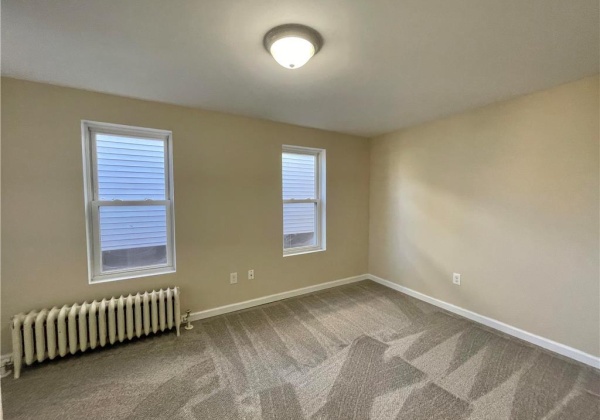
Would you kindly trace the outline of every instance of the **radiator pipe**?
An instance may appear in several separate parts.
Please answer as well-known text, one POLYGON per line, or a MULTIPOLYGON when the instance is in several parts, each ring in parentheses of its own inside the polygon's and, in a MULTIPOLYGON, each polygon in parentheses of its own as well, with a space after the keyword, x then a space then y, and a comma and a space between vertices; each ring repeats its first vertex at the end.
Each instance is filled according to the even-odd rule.
POLYGON ((185 322, 186 324, 184 328, 187 330, 190 330, 194 328, 194 327, 191 323, 190 317, 191 313, 191 310, 187 309, 186 314, 183 320, 184 324, 185 322))

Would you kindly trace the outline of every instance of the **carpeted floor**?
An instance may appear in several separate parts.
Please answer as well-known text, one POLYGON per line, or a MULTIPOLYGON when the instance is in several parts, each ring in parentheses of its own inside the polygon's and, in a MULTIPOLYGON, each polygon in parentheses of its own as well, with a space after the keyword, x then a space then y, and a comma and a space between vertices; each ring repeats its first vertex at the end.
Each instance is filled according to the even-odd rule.
POLYGON ((171 333, 24 369, 21 379, 4 378, 2 384, 5 419, 291 419, 499 419, 598 420, 600 416, 600 373, 505 336, 369 281, 365 281, 194 323, 195 329, 178 338, 171 333))

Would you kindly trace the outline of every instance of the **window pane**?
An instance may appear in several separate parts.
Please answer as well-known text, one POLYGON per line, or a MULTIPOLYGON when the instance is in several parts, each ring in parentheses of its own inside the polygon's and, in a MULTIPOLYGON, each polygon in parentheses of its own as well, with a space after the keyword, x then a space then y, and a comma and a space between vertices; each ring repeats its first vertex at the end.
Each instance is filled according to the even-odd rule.
POLYGON ((96 134, 96 148, 98 179, 98 194, 100 200, 143 200, 147 199, 165 200, 165 155, 164 140, 143 139, 113 135, 96 134))
POLYGON ((317 210, 316 203, 286 203, 283 205, 284 237, 284 249, 318 245, 316 244, 316 220, 317 210))
POLYGON ((283 190, 283 199, 316 199, 316 186, 315 182, 316 168, 316 156, 291 153, 282 153, 282 168, 283 190))
POLYGON ((152 206, 101 206, 99 210, 100 226, 100 238, 102 258, 102 272, 108 271, 128 269, 167 264, 167 231, 166 206, 152 206))

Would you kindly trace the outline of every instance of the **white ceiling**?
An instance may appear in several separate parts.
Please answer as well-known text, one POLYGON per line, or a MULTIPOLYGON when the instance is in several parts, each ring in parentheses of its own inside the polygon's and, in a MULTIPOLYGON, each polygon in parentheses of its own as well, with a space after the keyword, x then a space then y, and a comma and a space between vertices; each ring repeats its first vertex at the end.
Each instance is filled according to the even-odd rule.
POLYGON ((2 0, 2 75, 214 110, 365 136, 375 135, 518 95, 579 79, 599 72, 599 6, 597 0, 202 0, 2 0), (263 50, 262 37, 271 27, 285 23, 303 23, 320 31, 326 41, 322 51, 305 66, 296 70, 283 69, 263 50))

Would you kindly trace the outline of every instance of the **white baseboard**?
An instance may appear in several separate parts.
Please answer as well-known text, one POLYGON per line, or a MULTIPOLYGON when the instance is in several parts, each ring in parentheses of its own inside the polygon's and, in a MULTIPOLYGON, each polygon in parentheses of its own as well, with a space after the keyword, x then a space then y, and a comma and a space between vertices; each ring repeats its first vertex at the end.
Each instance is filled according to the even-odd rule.
POLYGON ((564 356, 580 362, 598 369, 600 369, 600 358, 571 347, 537 335, 518 328, 443 301, 413 290, 388 280, 369 274, 367 278, 387 287, 403 293, 471 320, 505 333, 564 356))
POLYGON ((355 276, 319 284, 289 291, 266 296, 250 300, 196 312, 190 314, 190 320, 195 321, 223 314, 237 311, 277 301, 318 291, 359 281, 368 279, 369 275, 363 275, 355 276))
MULTIPOLYGON (((190 320, 195 321, 245 309, 285 299, 360 281, 369 279, 385 286, 469 319, 515 337, 590 366, 600 369, 600 358, 571 347, 537 335, 457 306, 432 297, 371 274, 365 274, 328 282, 280 293, 197 312, 191 313, 190 320)), ((0 364, 3 364, 11 358, 12 353, 0 356, 0 364)))
MULTIPOLYGON (((302 295, 334 287, 352 283, 370 278, 365 274, 361 275, 314 285, 288 291, 241 302, 210 309, 198 312, 192 312, 190 315, 190 321, 197 321, 201 319, 209 318, 214 316, 242 310, 256 306, 262 305, 280 300, 302 295)), ((0 356, 0 364, 11 359, 12 353, 0 356)))
MULTIPOLYGON (((356 282, 368 279, 368 274, 361 275, 345 278, 289 291, 266 296, 250 300, 232 304, 197 312, 190 314, 190 320, 195 321, 219 315, 249 308, 269 303, 276 301, 306 294, 322 290, 356 282)), ((0 363, 7 361, 12 357, 12 353, 0 356, 0 363)))

